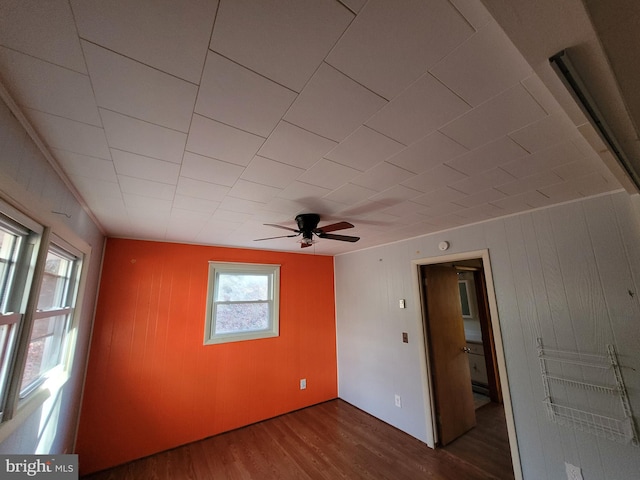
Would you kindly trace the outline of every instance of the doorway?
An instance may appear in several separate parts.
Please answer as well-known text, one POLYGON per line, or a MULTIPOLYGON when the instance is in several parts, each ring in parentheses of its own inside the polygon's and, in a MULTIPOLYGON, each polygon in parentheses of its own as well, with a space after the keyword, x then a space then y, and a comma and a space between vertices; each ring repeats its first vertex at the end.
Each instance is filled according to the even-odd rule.
POLYGON ((416 261, 422 311, 421 325, 424 333, 426 373, 425 378, 430 396, 427 407, 430 411, 432 420, 433 447, 442 448, 474 464, 480 463, 483 469, 500 473, 500 478, 521 478, 521 473, 500 332, 488 251, 480 251, 416 261), (464 458, 465 452, 469 453, 469 458, 464 458))

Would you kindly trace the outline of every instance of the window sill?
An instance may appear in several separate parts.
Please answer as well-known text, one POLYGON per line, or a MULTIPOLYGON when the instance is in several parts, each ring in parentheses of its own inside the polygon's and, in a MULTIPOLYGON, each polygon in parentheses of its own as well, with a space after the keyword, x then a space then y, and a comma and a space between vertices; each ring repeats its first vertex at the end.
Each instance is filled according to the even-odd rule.
POLYGON ((56 374, 51 376, 42 384, 32 392, 24 399, 20 401, 14 417, 0 424, 0 444, 4 442, 10 436, 35 412, 50 398, 56 394, 64 385, 69 377, 67 372, 61 371, 56 374))

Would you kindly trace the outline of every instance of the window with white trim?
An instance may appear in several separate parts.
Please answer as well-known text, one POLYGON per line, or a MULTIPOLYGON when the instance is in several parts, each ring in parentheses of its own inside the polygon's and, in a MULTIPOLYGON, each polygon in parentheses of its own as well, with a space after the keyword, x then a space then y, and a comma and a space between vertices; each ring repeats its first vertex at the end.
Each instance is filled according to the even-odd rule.
POLYGON ((11 382, 14 372, 19 341, 18 335, 23 326, 28 299, 35 268, 38 250, 43 230, 41 227, 7 206, 0 204, 10 216, 0 213, 0 419, 4 419, 11 382))
POLYGON ((275 337, 279 335, 279 265, 209 262, 209 269, 207 304, 204 344, 212 344, 275 337))
POLYGON ((65 341, 72 319, 79 274, 80 260, 77 256, 52 243, 49 247, 40 284, 37 306, 33 318, 25 365, 20 386, 20 398, 25 397, 45 380, 48 374, 63 362, 65 341))

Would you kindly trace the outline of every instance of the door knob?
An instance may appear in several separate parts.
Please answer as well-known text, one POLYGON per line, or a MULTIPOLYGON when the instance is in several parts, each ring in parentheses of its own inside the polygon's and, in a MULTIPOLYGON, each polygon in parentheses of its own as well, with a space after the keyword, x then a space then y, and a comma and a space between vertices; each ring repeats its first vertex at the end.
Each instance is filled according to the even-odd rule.
POLYGON ((471 351, 471 349, 470 348, 465 346, 464 348, 463 346, 461 350, 466 353, 470 353, 471 351))

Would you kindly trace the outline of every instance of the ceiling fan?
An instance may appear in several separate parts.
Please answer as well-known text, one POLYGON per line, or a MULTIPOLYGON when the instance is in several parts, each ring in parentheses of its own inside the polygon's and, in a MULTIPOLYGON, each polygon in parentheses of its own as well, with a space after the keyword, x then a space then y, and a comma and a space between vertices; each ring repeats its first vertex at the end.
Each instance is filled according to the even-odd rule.
POLYGON ((302 235, 300 242, 302 248, 311 246, 314 242, 313 235, 315 234, 318 238, 351 242, 357 242, 361 237, 333 234, 328 232, 346 229, 355 227, 353 224, 344 221, 323 226, 324 227, 318 228, 318 224, 320 220, 319 214, 310 213, 306 214, 300 214, 295 217, 298 229, 288 227, 275 224, 264 224, 266 225, 291 231, 296 233, 288 235, 264 238, 253 240, 260 241, 281 238, 295 237, 302 235))

